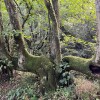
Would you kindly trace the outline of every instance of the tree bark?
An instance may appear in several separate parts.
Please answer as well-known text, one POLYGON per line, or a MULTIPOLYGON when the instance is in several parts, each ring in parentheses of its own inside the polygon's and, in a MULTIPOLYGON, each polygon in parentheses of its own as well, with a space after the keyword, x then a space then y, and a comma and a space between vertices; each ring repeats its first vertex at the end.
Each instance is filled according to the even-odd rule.
POLYGON ((55 14, 58 24, 58 28, 60 28, 60 19, 59 15, 60 17, 59 12, 59 4, 58 0, 52 0, 53 8, 55 12, 55 14))
POLYGON ((100 0, 96 0, 95 5, 96 3, 96 8, 97 22, 97 47, 96 52, 95 63, 100 65, 100 0))
POLYGON ((58 1, 56 0, 56 2, 54 1, 53 0, 51 4, 50 0, 44 0, 46 7, 50 16, 52 22, 53 32, 50 34, 52 35, 51 38, 51 44, 50 42, 51 46, 50 44, 51 48, 51 59, 52 57, 54 61, 58 66, 60 64, 61 60, 61 50, 60 46, 59 33, 59 12, 57 6, 58 8, 58 1), (53 6, 52 4, 53 2, 53 6))
POLYGON ((3 29, 3 22, 2 18, 1 5, 2 3, 0 1, 0 44, 1 52, 11 61, 12 61, 13 66, 15 66, 11 69, 14 69, 18 68, 18 63, 17 65, 18 59, 16 57, 12 57, 8 51, 7 50, 5 46, 5 43, 4 38, 2 33, 3 29))
POLYGON ((14 0, 4 0, 8 13, 9 13, 10 21, 14 30, 15 30, 17 34, 14 34, 14 37, 15 41, 19 46, 19 50, 21 51, 24 47, 24 41, 22 35, 21 36, 22 30, 21 24, 19 20, 19 19, 18 15, 19 17, 18 12, 16 6, 14 2, 14 0))
POLYGON ((1 0, 0 2, 0 46, 2 43, 2 38, 1 35, 2 37, 3 26, 2 19, 1 6, 1 0))

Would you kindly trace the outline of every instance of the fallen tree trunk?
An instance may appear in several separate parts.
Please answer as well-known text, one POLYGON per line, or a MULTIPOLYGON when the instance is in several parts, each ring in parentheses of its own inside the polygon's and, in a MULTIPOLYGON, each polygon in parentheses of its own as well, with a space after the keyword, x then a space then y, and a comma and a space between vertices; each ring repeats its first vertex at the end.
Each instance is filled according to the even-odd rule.
POLYGON ((96 74, 100 75, 100 66, 99 66, 94 63, 93 62, 94 57, 89 59, 81 58, 82 57, 70 56, 65 56, 63 59, 64 62, 68 62, 70 66, 70 70, 73 70, 78 71, 87 75, 91 77, 99 78, 100 80, 100 77, 96 76, 96 74))

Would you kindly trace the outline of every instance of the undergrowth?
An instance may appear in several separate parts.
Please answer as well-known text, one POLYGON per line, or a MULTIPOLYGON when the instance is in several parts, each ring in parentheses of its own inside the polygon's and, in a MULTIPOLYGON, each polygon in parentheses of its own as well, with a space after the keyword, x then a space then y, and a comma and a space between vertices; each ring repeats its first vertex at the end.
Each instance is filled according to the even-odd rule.
MULTIPOLYGON (((100 96, 96 93, 99 91, 98 82, 94 81, 90 81, 88 80, 84 77, 78 74, 78 77, 74 78, 75 84, 73 84, 68 87, 63 87, 65 88, 60 87, 59 89, 59 87, 55 90, 57 91, 51 91, 45 92, 45 95, 41 95, 38 90, 37 85, 38 82, 34 79, 32 78, 34 78, 33 75, 29 75, 28 77, 28 74, 26 78, 26 75, 23 81, 19 87, 15 89, 11 90, 7 93, 7 100, 100 100, 100 96)), ((76 71, 75 73, 77 73, 76 71)))

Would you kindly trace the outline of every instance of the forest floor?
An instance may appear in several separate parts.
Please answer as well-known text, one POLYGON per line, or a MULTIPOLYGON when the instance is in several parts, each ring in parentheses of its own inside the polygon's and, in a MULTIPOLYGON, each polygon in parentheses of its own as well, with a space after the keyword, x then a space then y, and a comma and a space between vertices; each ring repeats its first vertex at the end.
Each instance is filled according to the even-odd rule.
POLYGON ((6 94, 8 94, 6 93, 12 89, 15 89, 20 86, 21 82, 23 77, 22 76, 23 74, 17 71, 14 71, 14 78, 9 81, 4 81, 0 82, 0 100, 7 100, 6 94))
MULTIPOLYGON (((98 85, 100 85, 98 80, 94 79, 89 79, 89 78, 87 79, 85 75, 82 74, 75 71, 70 72, 73 73, 75 77, 74 76, 75 90, 76 93, 75 94, 79 96, 77 97, 82 97, 83 94, 86 94, 84 95, 88 94, 90 95, 90 99, 88 100, 100 100, 100 97, 98 93, 100 93, 99 90, 100 90, 100 86, 98 85), (97 98, 98 96, 98 99, 94 99, 92 98, 97 98)), ((20 86, 26 78, 26 77, 28 78, 32 76, 32 74, 30 73, 18 71, 14 71, 14 78, 9 81, 3 82, 0 83, 0 100, 8 100, 7 97, 7 93, 13 89, 15 89, 19 87, 20 87, 20 86)), ((67 100, 65 99, 58 99, 61 100, 67 100)), ((81 100, 81 99, 74 99, 77 100, 81 100)), ((52 100, 56 100, 54 99, 49 99, 52 100)), ((38 100, 42 100, 44 99, 40 99, 38 100)), ((85 100, 83 98, 82 100, 85 100)), ((73 98, 72 100, 74 100, 73 98)))

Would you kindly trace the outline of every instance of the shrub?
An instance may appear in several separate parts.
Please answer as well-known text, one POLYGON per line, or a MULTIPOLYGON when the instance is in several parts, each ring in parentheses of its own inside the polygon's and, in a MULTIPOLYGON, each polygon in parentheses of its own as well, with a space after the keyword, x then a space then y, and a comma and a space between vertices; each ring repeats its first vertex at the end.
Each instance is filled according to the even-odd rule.
POLYGON ((74 80, 73 79, 73 75, 68 71, 70 71, 70 67, 68 63, 64 62, 62 62, 59 67, 58 71, 59 75, 59 79, 58 77, 59 83, 58 82, 59 86, 64 87, 68 87, 68 86, 73 84, 74 80))

